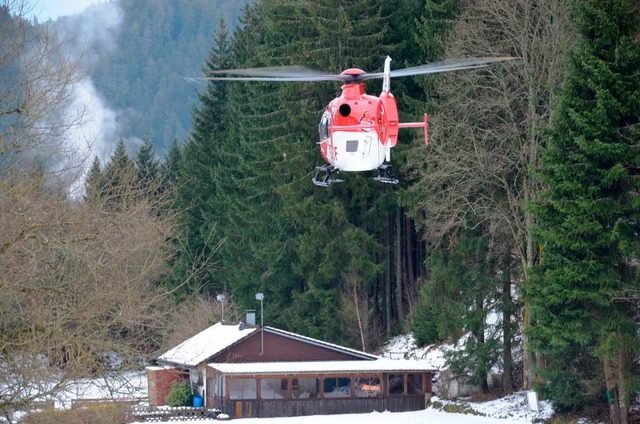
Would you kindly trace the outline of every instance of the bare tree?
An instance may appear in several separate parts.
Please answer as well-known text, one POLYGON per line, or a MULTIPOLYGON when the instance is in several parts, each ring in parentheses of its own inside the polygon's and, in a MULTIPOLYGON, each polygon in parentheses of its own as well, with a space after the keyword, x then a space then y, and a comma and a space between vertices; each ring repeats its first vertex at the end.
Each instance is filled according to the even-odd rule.
POLYGON ((174 255, 173 234, 174 218, 163 205, 164 197, 147 196, 132 184, 129 193, 118 197, 118 208, 109 207, 115 200, 108 196, 83 203, 69 196, 68 170, 82 168, 82 159, 67 144, 65 138, 69 129, 82 123, 83 110, 68 110, 79 75, 74 64, 65 59, 60 45, 48 26, 33 25, 23 17, 29 12, 21 1, 3 0, 0 7, 0 255, 0 416, 11 422, 16 411, 25 410, 35 400, 54 397, 75 380, 137 366, 160 347, 171 303, 170 294, 159 290, 155 282, 165 272, 168 259, 174 255))
POLYGON ((63 47, 58 39, 52 26, 34 24, 26 18, 29 11, 24 0, 2 0, 0 7, 0 18, 2 22, 0 33, 0 126, 0 159, 5 170, 10 164, 19 166, 26 157, 35 156, 48 166, 46 170, 67 173, 70 166, 78 167, 77 152, 69 148, 65 138, 69 129, 82 124, 85 117, 85 109, 71 108, 74 97, 74 89, 81 79, 76 62, 69 61, 63 54, 63 47))
POLYGON ((75 380, 137 366, 160 346, 170 299, 156 287, 156 281, 166 270, 167 259, 174 253, 170 238, 173 227, 172 217, 159 217, 153 204, 141 196, 124 205, 115 212, 96 202, 76 203, 68 200, 65 191, 51 190, 51 183, 20 174, 18 178, 5 177, 0 184, 0 290, 3 294, 0 303, 0 410, 10 421, 12 412, 26 407, 34 400, 54 396, 75 380))
MULTIPOLYGON (((462 13, 447 41, 447 57, 482 56, 517 56, 522 59, 518 65, 510 64, 446 75, 439 78, 436 89, 440 97, 437 114, 432 121, 432 144, 414 166, 419 175, 419 182, 414 188, 422 207, 428 211, 426 225, 433 237, 439 237, 461 227, 481 224, 494 229, 504 249, 496 254, 513 256, 511 275, 525 287, 529 269, 535 265, 538 256, 533 237, 534 220, 527 207, 535 198, 540 186, 535 176, 539 150, 543 142, 540 131, 548 124, 551 108, 551 92, 561 79, 564 50, 571 45, 571 34, 565 2, 560 0, 510 0, 506 1, 484 0, 467 0, 461 2, 462 13)), ((532 365, 525 340, 524 369, 524 386, 528 388, 532 381, 532 365)), ((525 327, 530 319, 525 305, 524 318, 525 327)))

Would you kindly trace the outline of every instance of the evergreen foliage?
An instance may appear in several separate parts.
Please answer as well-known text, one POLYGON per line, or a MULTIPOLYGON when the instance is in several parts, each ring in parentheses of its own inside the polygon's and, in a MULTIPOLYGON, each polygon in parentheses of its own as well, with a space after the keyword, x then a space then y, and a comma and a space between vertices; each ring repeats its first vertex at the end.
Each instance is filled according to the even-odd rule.
POLYGON ((85 200, 90 201, 100 198, 102 191, 104 187, 103 175, 99 158, 96 156, 94 159, 85 179, 85 194, 84 196, 85 200))
POLYGON ((193 395, 188 381, 175 381, 171 383, 171 388, 165 399, 167 405, 174 407, 189 406, 193 405, 192 404, 193 395))
POLYGON ((540 224, 539 236, 544 248, 542 261, 529 294, 537 320, 530 334, 537 350, 550 359, 539 371, 547 383, 542 388, 561 409, 581 409, 586 405, 602 401, 605 388, 610 393, 612 418, 615 422, 628 411, 633 382, 638 381, 628 362, 638 351, 636 312, 628 294, 638 290, 639 284, 637 271, 640 204, 638 197, 639 134, 637 128, 640 118, 640 80, 636 72, 640 67, 640 46, 637 42, 640 13, 632 1, 591 1, 573 2, 580 37, 577 46, 569 55, 566 81, 559 95, 559 102, 541 165, 542 177, 548 185, 544 198, 535 208, 540 224), (579 390, 566 394, 565 381, 577 382, 579 390), (594 367, 594 360, 600 361, 601 371, 594 367))
MULTIPOLYGON (((208 290, 231 290, 238 301, 249 307, 255 306, 254 294, 260 291, 266 294, 265 308, 271 324, 313 336, 341 342, 361 345, 364 333, 387 322, 389 328, 399 318, 406 299, 402 282, 391 284, 393 278, 410 279, 408 271, 395 272, 395 268, 405 269, 401 258, 412 253, 399 238, 411 230, 400 210, 397 215, 393 192, 359 175, 349 175, 349 183, 327 190, 319 190, 310 183, 312 170, 321 160, 314 142, 317 138, 317 122, 325 105, 337 94, 335 83, 220 83, 209 83, 194 114, 194 130, 183 152, 180 191, 189 245, 198 250, 215 227, 214 241, 225 240, 218 253, 220 270, 209 274, 208 290), (400 223, 403 229, 396 234, 381 228, 380 222, 400 223), (380 266, 394 248, 398 248, 396 262, 380 266), (361 317, 354 327, 353 315, 361 317)), ((337 5, 330 1, 301 1, 295 3, 272 0, 259 2, 245 9, 228 51, 218 48, 220 39, 216 39, 204 72, 229 66, 239 68, 266 66, 297 65, 337 72, 354 65, 371 71, 380 67, 386 54, 413 46, 402 42, 400 35, 389 31, 391 26, 408 33, 407 9, 389 7, 388 3, 363 1, 337 5)), ((416 1, 405 1, 410 10, 416 10, 416 1)))
POLYGON ((126 139, 145 135, 154 142, 155 151, 165 155, 174 139, 184 141, 192 125, 190 105, 197 101, 193 86, 185 81, 185 77, 196 76, 207 53, 212 36, 221 18, 235 27, 241 7, 251 0, 216 1, 214 7, 209 0, 163 0, 151 2, 130 0, 120 0, 117 5, 122 9, 122 21, 115 36, 115 48, 106 55, 100 55, 99 60, 91 73, 92 79, 97 88, 108 100, 110 107, 120 111, 118 123, 121 136, 126 139))

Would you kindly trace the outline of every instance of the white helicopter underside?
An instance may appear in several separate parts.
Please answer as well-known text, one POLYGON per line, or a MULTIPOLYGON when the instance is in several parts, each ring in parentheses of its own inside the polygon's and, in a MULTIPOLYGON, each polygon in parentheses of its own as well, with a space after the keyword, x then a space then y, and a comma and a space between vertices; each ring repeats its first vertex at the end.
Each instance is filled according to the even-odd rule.
MULTIPOLYGON (((328 154, 329 161, 337 170, 358 172, 363 171, 375 170, 387 160, 389 160, 390 149, 383 145, 380 140, 375 131, 350 132, 348 131, 336 131, 332 133, 332 138, 333 150, 329 143, 328 154)), ((328 139, 327 142, 332 143, 328 139)))

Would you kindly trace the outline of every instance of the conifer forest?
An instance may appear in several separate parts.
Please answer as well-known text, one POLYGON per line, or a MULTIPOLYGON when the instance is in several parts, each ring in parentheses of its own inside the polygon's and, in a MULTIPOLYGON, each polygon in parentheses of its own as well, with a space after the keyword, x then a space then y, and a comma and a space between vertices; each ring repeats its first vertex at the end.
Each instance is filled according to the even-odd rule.
MULTIPOLYGON (((402 0, 111 1, 91 7, 119 6, 120 23, 110 48, 90 48, 84 55, 70 58, 63 53, 70 37, 62 25, 82 16, 41 23, 28 18, 21 0, 3 0, 0 4, 0 413, 35 402, 27 387, 54 392, 73 379, 108 372, 116 356, 121 367, 134 368, 175 343, 221 319, 218 294, 226 294, 225 320, 241 320, 245 310, 260 308, 254 294, 264 293, 264 324, 373 353, 393 335, 412 333, 419 344, 461 343, 446 359, 451 369, 488 393, 488 374, 500 369, 502 394, 534 388, 559 412, 604 417, 615 424, 638 420, 640 397, 640 5, 636 0, 402 0), (213 70, 300 66, 337 74, 350 67, 379 73, 388 55, 395 70, 460 57, 514 56, 520 59, 480 68, 422 76, 391 78, 391 92, 396 97, 401 121, 416 121, 429 114, 429 145, 420 130, 403 130, 390 158, 397 185, 374 182, 374 172, 340 174, 345 182, 321 188, 311 183, 316 167, 323 164, 318 143, 318 124, 326 105, 341 93, 339 82, 257 82, 204 80, 213 70), (121 129, 99 143, 113 146, 102 155, 91 149, 79 153, 69 143, 88 116, 68 113, 71 95, 89 77, 110 107, 122 111, 113 119, 121 129), (62 376, 58 388, 47 383, 53 374, 62 376)), ((381 80, 366 81, 367 93, 380 94, 381 80)))

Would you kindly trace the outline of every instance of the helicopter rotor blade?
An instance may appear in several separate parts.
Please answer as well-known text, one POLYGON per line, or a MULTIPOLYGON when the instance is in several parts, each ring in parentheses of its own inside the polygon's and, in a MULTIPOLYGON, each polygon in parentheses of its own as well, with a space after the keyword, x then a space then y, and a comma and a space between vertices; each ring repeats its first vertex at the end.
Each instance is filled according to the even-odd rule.
POLYGON ((343 76, 339 75, 329 74, 324 72, 302 67, 267 67, 263 68, 249 68, 243 69, 221 70, 209 72, 209 76, 202 79, 221 81, 239 80, 250 81, 341 81, 343 76))
MULTIPOLYGON (((389 75, 393 78, 397 77, 421 75, 469 69, 485 67, 493 63, 518 60, 520 58, 514 57, 483 57, 479 58, 473 58, 458 60, 449 60, 423 65, 391 71, 389 75)), ((384 73, 374 73, 362 75, 364 80, 384 77, 384 73)))
MULTIPOLYGON (((385 73, 343 74, 331 74, 303 67, 267 67, 265 68, 252 68, 210 71, 206 77, 191 79, 195 80, 228 81, 285 82, 290 81, 298 82, 329 81, 338 81, 351 84, 358 83, 371 79, 377 79, 384 78, 385 73)), ((413 67, 391 71, 389 75, 393 78, 398 77, 431 74, 466 69, 485 67, 493 63, 518 60, 518 57, 482 57, 457 60, 449 60, 413 67)))

